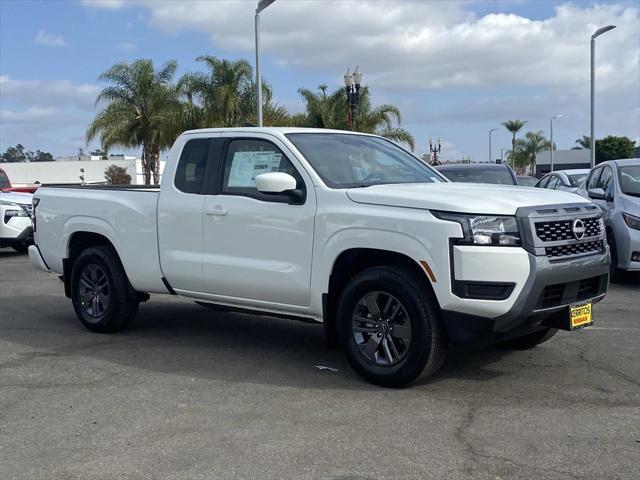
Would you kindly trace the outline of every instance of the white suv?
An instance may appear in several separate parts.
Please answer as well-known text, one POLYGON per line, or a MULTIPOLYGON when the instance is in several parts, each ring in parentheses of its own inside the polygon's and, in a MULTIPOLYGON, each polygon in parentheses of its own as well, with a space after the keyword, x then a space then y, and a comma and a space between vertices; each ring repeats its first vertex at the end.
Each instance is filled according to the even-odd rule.
POLYGON ((19 252, 26 252, 28 248, 33 242, 33 232, 31 216, 32 202, 32 195, 25 193, 10 193, 0 192, 0 248, 6 247, 10 247, 19 252))

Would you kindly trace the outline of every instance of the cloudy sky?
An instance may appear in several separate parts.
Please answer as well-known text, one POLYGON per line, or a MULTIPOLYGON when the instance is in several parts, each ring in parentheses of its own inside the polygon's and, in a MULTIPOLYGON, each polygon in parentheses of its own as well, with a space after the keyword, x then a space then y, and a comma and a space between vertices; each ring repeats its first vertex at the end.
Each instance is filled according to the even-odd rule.
MULTIPOLYGON (((589 128, 589 37, 600 26, 614 23, 618 27, 597 40, 597 135, 626 135, 640 141, 640 4, 638 0, 560 2, 540 0, 495 1, 319 0, 278 0, 262 14, 263 74, 273 87, 275 99, 295 113, 303 108, 296 90, 300 87, 314 88, 323 83, 339 88, 345 69, 359 65, 377 103, 393 103, 402 109, 402 123, 417 139, 417 153, 424 153, 428 137, 442 137, 444 159, 468 156, 481 162, 488 158, 488 131, 508 119, 519 118, 528 121, 525 130, 549 130, 549 117, 561 113, 564 117, 554 122, 554 136, 559 148, 570 148, 589 128)), ((202 68, 194 59, 203 54, 254 61, 253 14, 256 0, 211 0, 207 1, 127 0, 38 1, 0 0, 0 150, 20 142, 29 149, 49 150, 55 155, 73 154, 84 145, 84 130, 96 111, 94 101, 100 88, 97 76, 113 63, 151 57, 158 65, 172 58, 179 62, 179 74, 202 68)), ((511 145, 509 134, 503 129, 493 133, 494 158, 511 145)))

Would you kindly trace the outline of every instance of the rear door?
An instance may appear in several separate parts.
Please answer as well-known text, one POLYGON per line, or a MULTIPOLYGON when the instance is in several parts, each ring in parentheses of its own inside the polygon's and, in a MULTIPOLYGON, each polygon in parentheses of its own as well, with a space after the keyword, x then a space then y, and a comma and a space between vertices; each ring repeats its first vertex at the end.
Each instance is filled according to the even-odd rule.
POLYGON ((207 185, 209 175, 217 169, 215 150, 219 143, 219 134, 203 134, 199 136, 186 136, 183 144, 175 147, 180 150, 170 172, 165 170, 158 206, 158 241, 161 266, 164 277, 174 289, 180 290, 197 291, 201 286, 202 279, 204 190, 207 185))
POLYGON ((239 298, 250 304, 259 305, 263 302, 302 307, 309 306, 312 251, 316 199, 311 179, 285 144, 275 137, 264 134, 254 134, 250 137, 234 137, 234 133, 226 133, 221 137, 225 140, 218 188, 208 192, 204 204, 204 227, 203 292, 218 296, 219 301, 230 301, 234 298, 239 298), (305 191, 304 200, 295 202, 285 195, 269 195, 258 192, 255 186, 255 175, 276 171, 289 173, 297 179, 299 189, 305 191))

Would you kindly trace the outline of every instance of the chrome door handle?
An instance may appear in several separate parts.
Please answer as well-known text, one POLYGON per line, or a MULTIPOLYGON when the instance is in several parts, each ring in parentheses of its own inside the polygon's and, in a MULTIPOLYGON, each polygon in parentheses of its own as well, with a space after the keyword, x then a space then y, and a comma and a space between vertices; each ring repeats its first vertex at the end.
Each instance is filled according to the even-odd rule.
POLYGON ((226 216, 227 214, 227 210, 220 206, 217 206, 210 210, 206 210, 206 215, 213 216, 226 216))

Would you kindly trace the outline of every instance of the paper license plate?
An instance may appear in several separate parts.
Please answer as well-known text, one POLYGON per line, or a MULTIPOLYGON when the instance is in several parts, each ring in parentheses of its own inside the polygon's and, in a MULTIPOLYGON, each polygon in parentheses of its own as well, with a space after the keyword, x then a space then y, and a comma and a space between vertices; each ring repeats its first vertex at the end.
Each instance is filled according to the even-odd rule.
POLYGON ((571 330, 582 328, 589 326, 593 324, 592 315, 592 306, 591 302, 587 302, 589 303, 584 303, 570 306, 570 324, 571 330))

